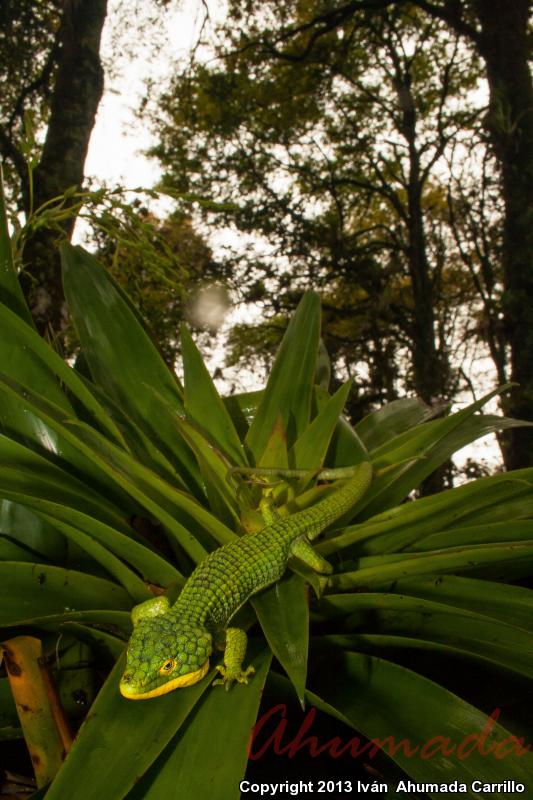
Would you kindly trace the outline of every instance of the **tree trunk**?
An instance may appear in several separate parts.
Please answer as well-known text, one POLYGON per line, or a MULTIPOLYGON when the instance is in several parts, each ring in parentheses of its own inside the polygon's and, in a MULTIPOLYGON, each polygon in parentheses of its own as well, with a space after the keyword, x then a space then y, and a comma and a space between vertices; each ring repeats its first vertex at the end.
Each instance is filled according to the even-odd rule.
MULTIPOLYGON (((528 64, 528 34, 529 0, 476 0, 475 7, 481 26, 479 49, 486 63, 490 94, 490 105, 486 123, 496 157, 499 161, 505 214, 503 235, 504 309, 505 327, 511 355, 511 379, 519 384, 506 401, 505 411, 510 416, 533 421, 533 89, 528 64)), ((509 433, 505 460, 508 469, 533 466, 533 429, 518 429, 509 433)))
POLYGON ((395 85, 401 114, 401 132, 406 141, 409 155, 409 170, 407 188, 407 210, 405 223, 407 230, 407 256, 414 303, 412 334, 412 343, 414 387, 418 396, 431 405, 442 398, 445 392, 447 381, 447 372, 443 360, 440 356, 436 344, 436 338, 433 287, 427 253, 422 202, 423 185, 417 141, 415 100, 410 87, 411 80, 409 74, 403 74, 397 69, 395 85))
MULTIPOLYGON (((46 202, 61 195, 71 187, 82 188, 84 168, 89 142, 103 90, 103 71, 99 54, 101 34, 107 11, 107 0, 66 0, 62 28, 62 39, 47 131, 40 161, 34 173, 34 211, 46 202)), ((21 276, 23 287, 30 303, 35 322, 40 333, 57 333, 64 327, 65 311, 59 259, 55 243, 57 233, 42 229, 29 240, 24 251, 25 268, 21 276)), ((64 235, 71 236, 75 221, 74 215, 62 224, 64 235)))
MULTIPOLYGON (((400 130, 406 141, 409 155, 409 169, 407 185, 407 211, 405 223, 407 228, 407 255, 413 296, 412 355, 414 386, 417 395, 431 406, 445 397, 448 380, 447 362, 441 357, 436 344, 436 329, 434 309, 434 291, 427 251, 422 200, 424 185, 417 142, 417 119, 415 101, 411 88, 411 79, 409 73, 402 73, 397 65, 395 86, 401 113, 401 125, 400 130)), ((449 463, 443 465, 424 480, 419 488, 423 497, 443 490, 449 463)))
MULTIPOLYGON (((446 378, 436 344, 433 288, 429 272, 426 250, 421 203, 421 190, 415 175, 411 175, 411 181, 408 190, 409 218, 407 223, 409 240, 408 249, 409 268, 413 293, 414 309, 413 334, 413 369, 415 389, 418 396, 428 403, 433 404, 442 399, 445 393, 446 378)), ((415 163, 414 167, 415 173, 417 168, 415 163)))

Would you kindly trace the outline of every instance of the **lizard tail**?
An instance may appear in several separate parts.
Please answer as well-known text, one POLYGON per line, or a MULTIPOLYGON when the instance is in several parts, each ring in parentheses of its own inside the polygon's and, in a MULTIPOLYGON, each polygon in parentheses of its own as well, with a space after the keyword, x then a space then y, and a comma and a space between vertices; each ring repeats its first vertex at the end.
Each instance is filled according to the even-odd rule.
POLYGON ((315 505, 297 512, 289 517, 273 524, 269 529, 272 533, 276 533, 284 538, 292 540, 304 534, 309 540, 313 540, 333 522, 340 518, 353 507, 364 494, 370 485, 372 477, 372 468, 369 462, 363 462, 352 469, 352 477, 340 488, 330 494, 324 499, 315 505))

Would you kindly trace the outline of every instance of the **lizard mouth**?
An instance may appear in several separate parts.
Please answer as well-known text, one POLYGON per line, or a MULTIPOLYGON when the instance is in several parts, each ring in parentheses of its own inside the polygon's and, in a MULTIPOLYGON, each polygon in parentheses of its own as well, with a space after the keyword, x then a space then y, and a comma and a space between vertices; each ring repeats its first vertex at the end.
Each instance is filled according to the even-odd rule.
POLYGON ((151 690, 145 692, 139 691, 139 688, 120 681, 120 692, 123 697, 132 700, 141 700, 148 699, 166 694, 177 688, 190 686, 201 680, 206 674, 209 668, 209 660, 207 660, 201 668, 195 671, 177 677, 151 690))

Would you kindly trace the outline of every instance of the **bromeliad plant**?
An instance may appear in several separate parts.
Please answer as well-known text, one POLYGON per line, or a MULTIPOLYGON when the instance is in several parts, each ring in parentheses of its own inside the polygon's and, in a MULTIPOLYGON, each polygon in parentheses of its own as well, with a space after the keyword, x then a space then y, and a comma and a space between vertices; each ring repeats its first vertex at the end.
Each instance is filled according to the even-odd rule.
MULTIPOLYGON (((459 449, 479 436, 520 423, 480 412, 488 397, 444 419, 414 398, 393 402, 352 426, 341 415, 351 384, 331 395, 317 377, 321 312, 317 295, 306 293, 289 325, 264 390, 221 399, 186 328, 182 332, 183 386, 161 359, 134 308, 98 262, 79 247, 62 246, 64 289, 82 349, 75 368, 68 366, 35 332, 13 268, 4 214, 0 235, 0 423, 0 621, 7 660, 17 658, 24 632, 41 641, 64 699, 83 696, 87 716, 64 763, 38 773, 45 798, 155 798, 181 796, 197 799, 239 797, 238 784, 246 768, 249 733, 257 716, 263 687, 282 694, 291 686, 299 699, 345 722, 365 737, 422 744, 435 737, 454 742, 485 728, 487 707, 475 708, 475 690, 459 679, 467 664, 518 691, 533 677, 532 592, 510 582, 531 575, 533 568, 533 469, 487 477, 431 497, 405 502, 422 481, 459 449), (212 550, 263 524, 258 508, 264 491, 256 480, 245 481, 247 467, 307 470, 309 474, 272 483, 268 489, 281 515, 309 506, 329 490, 313 478, 318 469, 371 462, 374 478, 349 518, 325 535, 318 548, 336 567, 325 588, 297 566, 280 583, 256 596, 245 612, 251 643, 248 657, 256 672, 249 684, 228 691, 211 687, 214 671, 194 685, 141 704, 127 701, 119 693, 132 606, 164 592, 174 601, 190 571, 212 550), (111 669, 93 702, 90 663, 111 669), (314 584, 318 597, 308 598, 307 582, 314 584), (72 674, 82 682, 73 690, 72 674)), ((464 761, 436 745, 431 761, 412 757, 400 747, 391 756, 400 770, 416 781, 516 780, 525 783, 533 777, 531 758, 512 749, 502 761, 474 751, 464 761)), ((21 736, 10 707, 8 678, 1 678, 4 736, 21 736)), ((517 721, 493 725, 489 740, 493 745, 520 731, 517 721)))

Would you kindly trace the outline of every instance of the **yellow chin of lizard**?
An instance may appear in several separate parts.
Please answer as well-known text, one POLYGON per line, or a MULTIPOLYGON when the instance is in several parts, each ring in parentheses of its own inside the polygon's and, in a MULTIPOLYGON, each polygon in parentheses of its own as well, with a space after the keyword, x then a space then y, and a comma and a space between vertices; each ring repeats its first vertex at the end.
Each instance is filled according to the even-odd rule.
POLYGON ((120 684, 120 691, 123 697, 132 700, 140 700, 149 699, 166 694, 178 688, 190 686, 201 680, 207 674, 209 667, 209 659, 199 670, 179 676, 153 689, 146 692, 140 692, 135 687, 131 687, 126 684, 120 684))

